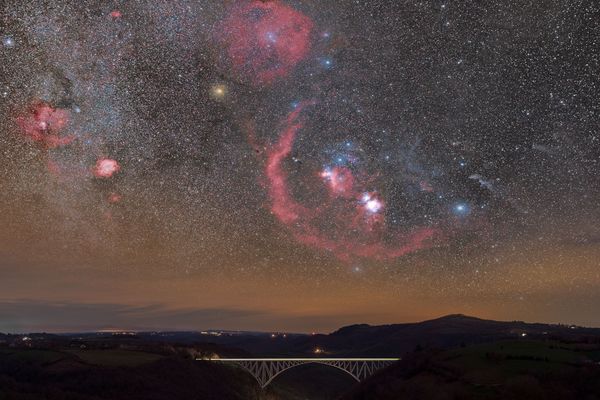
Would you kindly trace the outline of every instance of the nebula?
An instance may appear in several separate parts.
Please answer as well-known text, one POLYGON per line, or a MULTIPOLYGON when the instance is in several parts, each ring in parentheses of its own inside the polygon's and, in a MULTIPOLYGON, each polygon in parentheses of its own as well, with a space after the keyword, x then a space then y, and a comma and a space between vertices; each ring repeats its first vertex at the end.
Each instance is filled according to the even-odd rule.
POLYGON ((269 85, 279 79, 287 76, 308 54, 310 50, 310 39, 313 23, 307 16, 279 1, 266 2, 255 0, 241 2, 232 9, 229 14, 218 27, 217 37, 224 47, 231 65, 235 72, 256 85, 269 85))
POLYGON ((70 144, 76 138, 71 135, 65 136, 61 134, 69 123, 70 115, 69 110, 53 107, 48 103, 41 101, 34 101, 27 109, 27 110, 16 118, 17 125, 20 127, 21 133, 35 142, 41 143, 47 148, 55 148, 64 146, 70 144))
POLYGON ((354 186, 354 177, 350 169, 343 167, 335 167, 331 169, 328 168, 321 172, 320 176, 328 183, 328 187, 330 191, 331 196, 336 197, 340 196, 343 197, 352 197, 352 194, 354 186))
POLYGON ((108 200, 109 203, 114 204, 120 202, 122 199, 122 195, 118 193, 115 192, 111 192, 108 196, 107 200, 108 200))
POLYGON ((328 188, 330 195, 319 207, 307 208, 292 196, 287 173, 284 168, 284 161, 290 156, 297 134, 304 126, 301 116, 304 108, 315 102, 304 102, 288 115, 277 142, 268 149, 265 171, 272 214, 291 231, 295 239, 307 246, 332 252, 340 259, 349 261, 356 257, 386 260, 397 258, 416 251, 430 247, 434 244, 434 239, 441 236, 440 228, 432 227, 409 227, 401 234, 388 231, 385 221, 385 201, 377 191, 365 191, 355 179, 350 169, 338 167, 324 170, 318 174, 328 188))
POLYGON ((99 159, 96 164, 93 170, 93 175, 99 178, 111 178, 115 173, 119 172, 121 168, 119 164, 116 160, 104 158, 105 159, 99 159))

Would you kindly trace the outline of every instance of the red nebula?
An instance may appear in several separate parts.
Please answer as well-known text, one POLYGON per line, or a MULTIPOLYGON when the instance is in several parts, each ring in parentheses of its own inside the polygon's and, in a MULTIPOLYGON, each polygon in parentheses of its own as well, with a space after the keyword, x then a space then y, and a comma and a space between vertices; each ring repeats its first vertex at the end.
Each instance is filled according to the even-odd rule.
POLYGON ((267 161, 266 174, 269 181, 269 192, 270 196, 273 201, 272 207, 272 211, 283 223, 292 223, 305 211, 304 207, 294 201, 289 192, 287 185, 287 174, 281 169, 281 164, 286 157, 290 154, 297 131, 302 128, 302 124, 297 121, 303 107, 309 103, 304 103, 299 106, 288 117, 285 130, 282 134, 278 143, 270 150, 267 161))
POLYGON ((288 183, 288 176, 283 167, 284 160, 290 156, 297 133, 303 126, 300 116, 303 108, 315 102, 305 102, 298 106, 288 117, 278 140, 267 152, 266 169, 267 184, 271 203, 271 210, 274 216, 291 231, 296 240, 305 245, 329 251, 341 259, 349 261, 354 257, 366 257, 382 260, 392 259, 433 246, 433 239, 440 236, 439 229, 431 227, 419 227, 408 229, 402 234, 390 233, 386 230, 384 217, 382 213, 385 207, 383 199, 375 192, 360 192, 350 171, 345 168, 336 168, 321 172, 320 176, 327 180, 331 194, 330 202, 336 202, 334 206, 326 203, 314 209, 306 208, 292 197, 288 183), (330 236, 325 232, 322 224, 325 218, 333 219, 332 226, 336 226, 337 232, 330 236))
POLYGON ((54 175, 59 176, 61 173, 61 169, 59 165, 54 161, 52 160, 48 160, 47 163, 47 168, 50 173, 54 175))
POLYGON ((118 10, 113 10, 110 14, 111 17, 117 19, 122 17, 122 13, 118 10))
POLYGON ((427 192, 430 193, 434 192, 434 188, 433 187, 428 181, 423 180, 419 182, 419 183, 421 191, 427 192))
POLYGON ((354 181, 354 177, 349 169, 344 167, 334 167, 336 168, 324 170, 320 175, 327 182, 330 193, 333 197, 339 197, 337 196, 348 198, 353 196, 354 181))
POLYGON ((306 57, 310 49, 310 37, 313 27, 313 23, 307 16, 277 0, 266 2, 258 0, 241 2, 232 9, 230 13, 219 26, 218 37, 225 47, 229 59, 236 72, 247 78, 256 85, 271 84, 276 80, 287 76, 296 65, 306 57))
POLYGON ((113 204, 117 203, 121 201, 122 197, 119 193, 113 192, 109 194, 108 199, 107 199, 109 203, 113 204))
POLYGON ((99 159, 97 162, 95 167, 93 171, 94 175, 99 178, 108 178, 112 177, 115 173, 119 172, 121 167, 117 161, 112 159, 99 159))
POLYGON ((23 115, 17 117, 16 121, 23 134, 36 142, 40 142, 48 148, 55 148, 68 145, 75 139, 74 136, 62 136, 60 134, 69 123, 70 113, 67 109, 55 108, 43 101, 33 102, 23 115))

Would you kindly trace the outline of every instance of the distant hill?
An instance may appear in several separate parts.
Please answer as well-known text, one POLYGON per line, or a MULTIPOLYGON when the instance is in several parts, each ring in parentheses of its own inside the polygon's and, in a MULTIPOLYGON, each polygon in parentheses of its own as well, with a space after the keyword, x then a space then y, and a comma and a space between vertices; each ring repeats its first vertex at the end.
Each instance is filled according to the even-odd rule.
MULTIPOLYGON (((586 328, 573 326, 533 323, 527 323, 520 321, 496 321, 477 318, 459 314, 454 314, 431 320, 421 322, 375 326, 360 324, 343 327, 330 334, 309 335, 305 334, 274 334, 262 332, 229 332, 221 331, 199 332, 141 332, 134 335, 126 335, 120 336, 113 333, 95 333, 62 335, 63 338, 97 342, 118 340, 124 342, 180 343, 185 345, 200 344, 216 344, 215 353, 221 349, 227 356, 308 356, 312 355, 349 357, 350 356, 401 356, 418 348, 438 348, 442 349, 460 346, 501 340, 531 338, 556 338, 578 340, 587 337, 600 337, 600 328, 586 328), (323 350, 316 355, 315 349, 323 350)), ((56 335, 47 335, 46 337, 56 341, 56 335)))
POLYGON ((343 327, 330 334, 307 335, 303 334, 277 334, 249 332, 224 333, 217 335, 209 335, 191 332, 166 333, 161 335, 144 333, 139 337, 155 340, 178 341, 189 343, 213 343, 232 348, 238 348, 250 354, 258 356, 338 356, 342 357, 359 356, 400 356, 419 348, 439 348, 443 349, 465 345, 519 338, 550 338, 557 337, 576 340, 586 337, 600 337, 600 329, 516 321, 507 322, 482 319, 459 314, 454 314, 431 320, 421 322, 375 326, 360 324, 343 327), (315 355, 316 348, 322 351, 315 355))
POLYGON ((413 323, 373 326, 363 324, 344 327, 330 334, 297 337, 289 342, 288 353, 307 354, 318 348, 326 354, 341 356, 382 356, 401 355, 419 348, 448 348, 472 344, 519 338, 558 338, 579 340, 586 337, 600 337, 600 329, 560 325, 529 323, 518 321, 506 322, 487 320, 461 315, 450 315, 436 319, 417 323, 413 323))

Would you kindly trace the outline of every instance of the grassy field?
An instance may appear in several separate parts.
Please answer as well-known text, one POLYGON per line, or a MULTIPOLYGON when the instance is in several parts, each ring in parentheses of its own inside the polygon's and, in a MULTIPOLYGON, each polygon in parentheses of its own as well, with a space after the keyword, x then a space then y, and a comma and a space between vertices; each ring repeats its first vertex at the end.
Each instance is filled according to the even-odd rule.
POLYGON ((135 351, 109 349, 103 350, 71 350, 61 351, 30 349, 0 349, 0 358, 8 361, 13 360, 26 362, 41 365, 50 364, 63 359, 75 357, 86 363, 95 365, 111 367, 126 366, 136 366, 162 359, 161 355, 150 353, 135 351))
POLYGON ((593 360, 593 352, 578 351, 572 350, 553 342, 517 341, 513 342, 503 342, 479 345, 447 351, 441 361, 450 368, 456 368, 463 371, 465 379, 475 384, 492 385, 497 382, 502 382, 513 376, 530 373, 546 373, 555 372, 571 368, 576 364, 593 360))
POLYGON ((152 399, 211 399, 256 400, 260 399, 257 382, 242 370, 229 369, 215 364, 196 362, 188 358, 173 356, 162 356, 146 352, 111 349, 98 350, 65 348, 61 351, 52 351, 28 349, 12 349, 0 352, 0 400, 16 399, 27 400, 52 399, 105 400, 152 399))
POLYGON ((143 352, 123 350, 110 350, 73 350, 68 352, 75 355, 83 361, 90 364, 110 367, 125 366, 137 366, 158 360, 163 356, 156 354, 143 352))
POLYGON ((343 399, 350 400, 367 399, 390 400, 407 399, 422 400, 455 398, 485 400, 529 400, 600 399, 600 368, 596 361, 599 354, 598 345, 589 343, 568 343, 555 341, 513 340, 464 347, 443 351, 425 351, 413 353, 396 366, 381 374, 373 377, 343 399), (371 393, 377 393, 377 397, 371 397, 371 393))
POLYGON ((45 364, 52 363, 70 356, 59 351, 31 349, 2 349, 0 352, 0 357, 8 361, 13 360, 23 361, 38 364, 45 364))

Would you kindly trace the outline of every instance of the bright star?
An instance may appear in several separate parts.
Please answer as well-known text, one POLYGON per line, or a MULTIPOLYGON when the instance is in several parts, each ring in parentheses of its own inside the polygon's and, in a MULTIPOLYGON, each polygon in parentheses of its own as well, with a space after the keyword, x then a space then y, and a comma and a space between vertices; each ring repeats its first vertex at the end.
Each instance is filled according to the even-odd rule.
POLYGON ((224 99, 227 94, 228 90, 227 86, 223 84, 216 84, 211 87, 211 95, 214 99, 219 100, 220 100, 224 99))
POLYGON ((267 38, 269 42, 274 43, 277 41, 277 36, 276 34, 272 32, 268 32, 266 35, 267 38))
POLYGON ((458 215, 464 215, 469 214, 470 210, 469 206, 465 203, 459 203, 454 206, 454 212, 458 215))
POLYGON ((375 199, 371 199, 373 200, 369 200, 366 204, 366 208, 369 212, 374 213, 376 213, 381 210, 382 206, 382 204, 379 200, 375 199))
POLYGON ((327 58, 323 58, 321 61, 321 65, 322 64, 324 68, 329 69, 333 67, 333 61, 331 59, 327 58))
POLYGON ((10 48, 14 47, 16 43, 14 39, 10 36, 5 36, 4 38, 3 36, 2 42, 5 47, 10 48))
POLYGON ((361 202, 363 203, 366 210, 371 213, 376 213, 380 211, 383 207, 383 203, 378 199, 369 193, 364 193, 361 197, 361 202))

